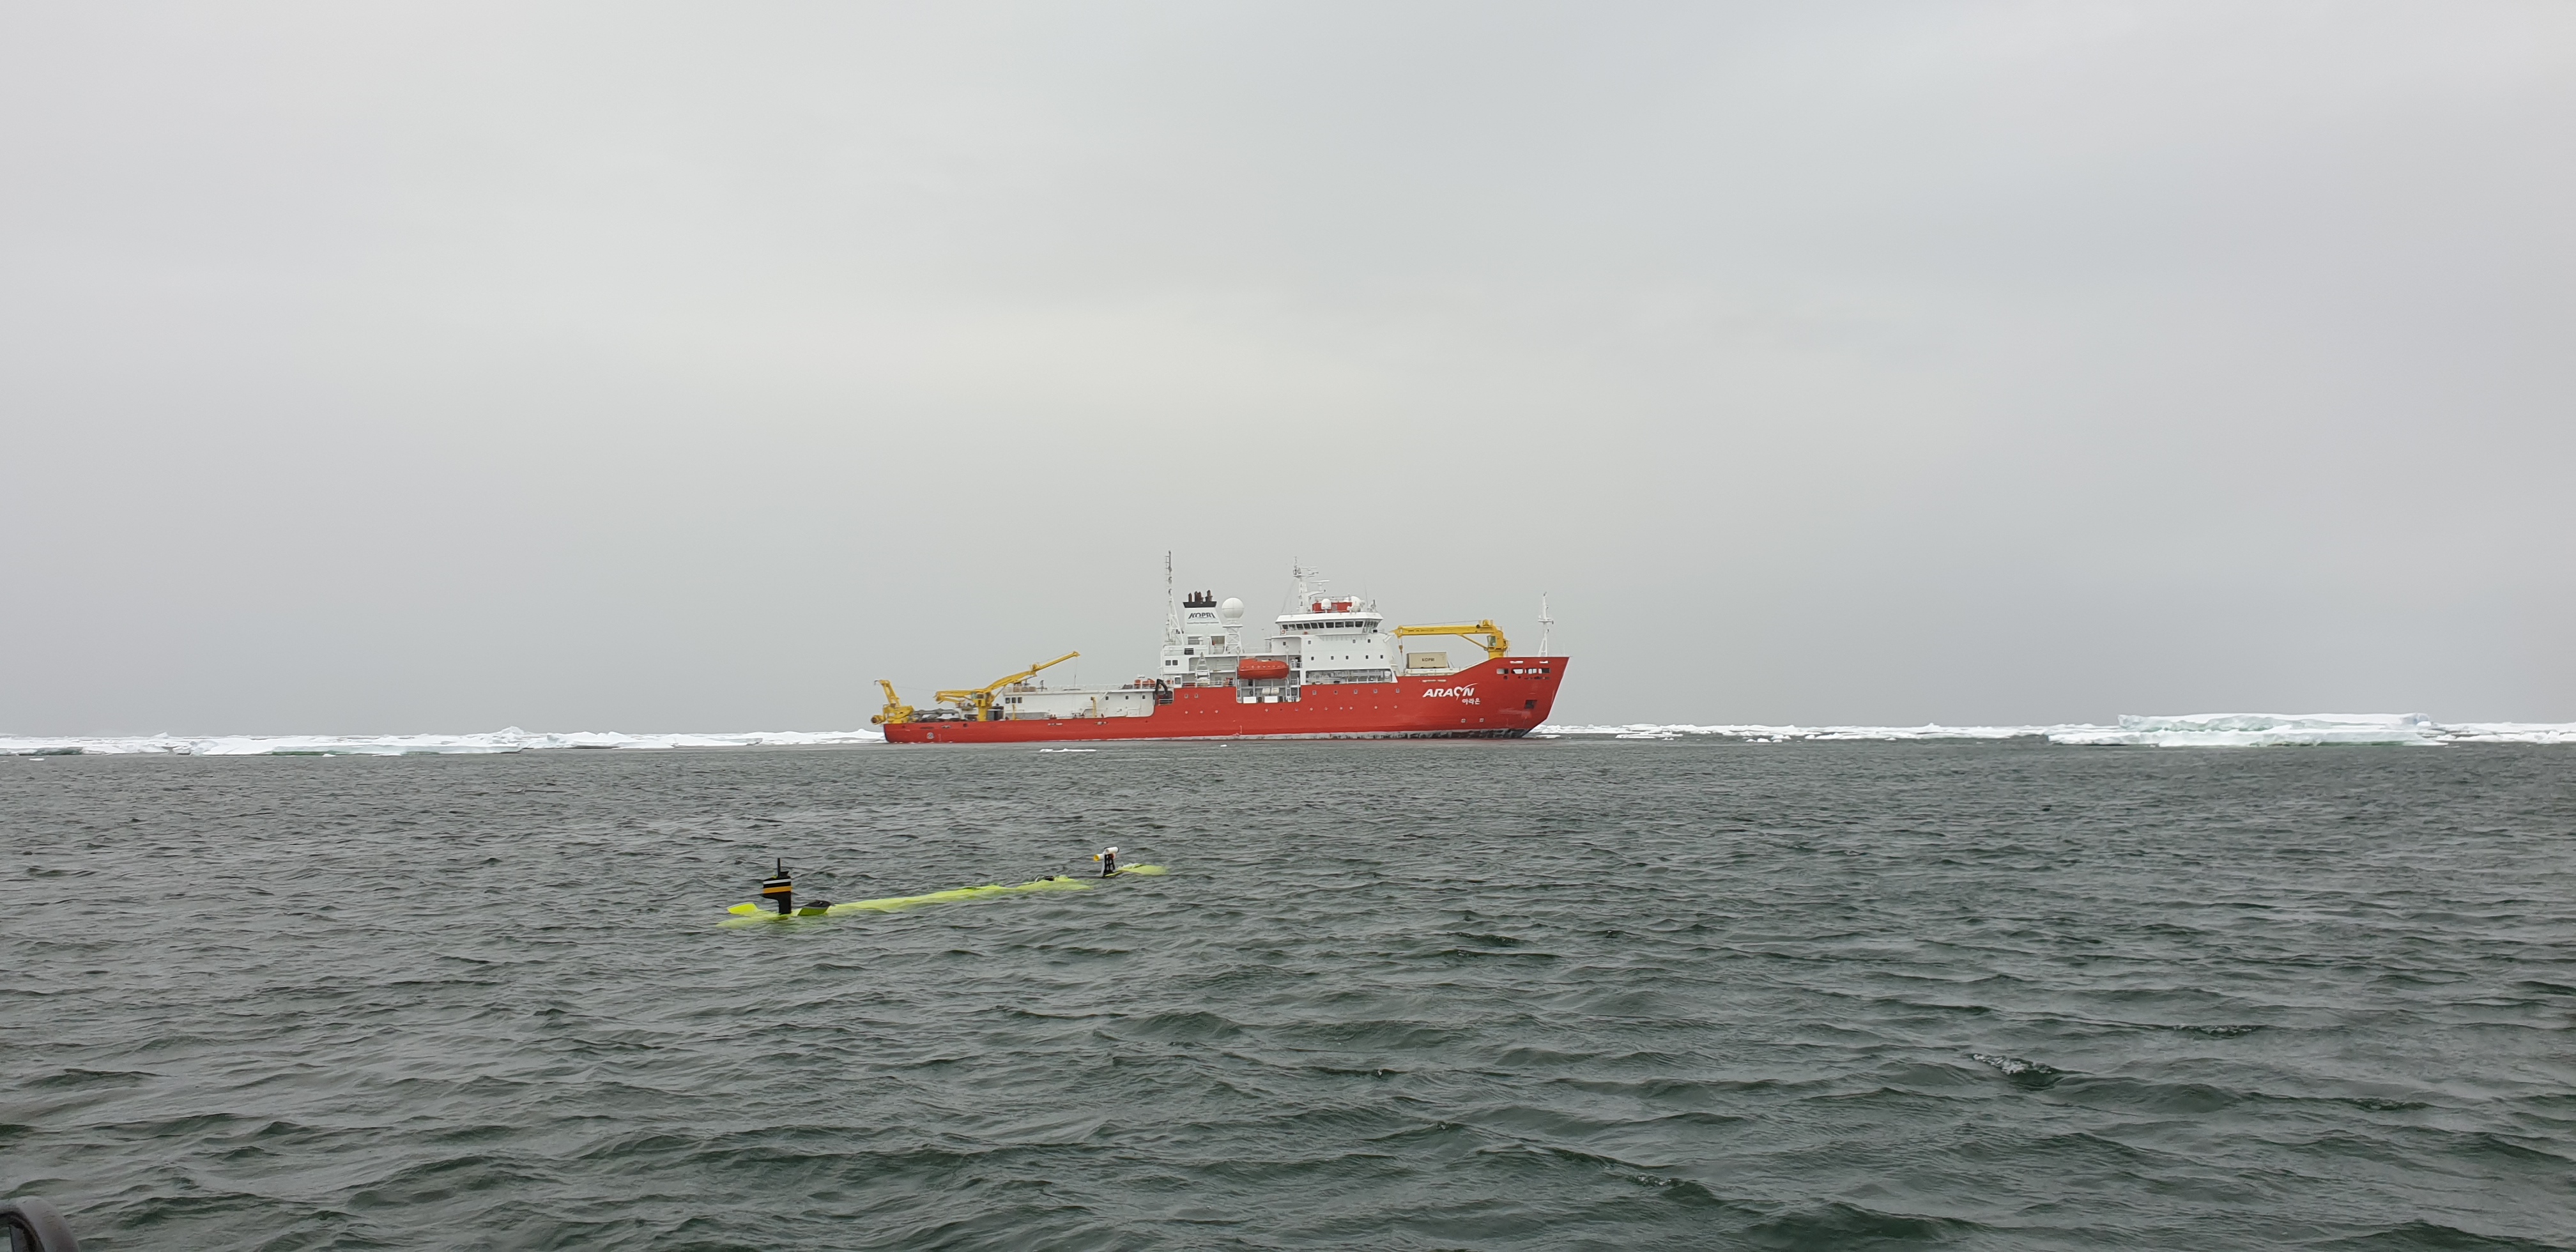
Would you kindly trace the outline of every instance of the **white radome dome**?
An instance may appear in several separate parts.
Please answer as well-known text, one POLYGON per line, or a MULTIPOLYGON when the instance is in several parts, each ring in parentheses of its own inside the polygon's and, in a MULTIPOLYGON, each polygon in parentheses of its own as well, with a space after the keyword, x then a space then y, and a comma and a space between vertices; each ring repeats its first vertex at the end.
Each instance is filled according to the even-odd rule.
POLYGON ((1238 598, 1228 597, 1219 607, 1220 617, 1227 621, 1240 621, 1244 615, 1245 609, 1244 602, 1238 598))

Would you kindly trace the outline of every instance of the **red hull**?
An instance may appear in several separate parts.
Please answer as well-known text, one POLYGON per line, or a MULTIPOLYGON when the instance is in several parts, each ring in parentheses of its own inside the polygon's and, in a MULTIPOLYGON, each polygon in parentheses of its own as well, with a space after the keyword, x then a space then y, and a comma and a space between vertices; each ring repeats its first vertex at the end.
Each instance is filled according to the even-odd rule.
POLYGON ((884 725, 887 742, 956 744, 1159 739, 1397 737, 1517 737, 1540 725, 1548 716, 1567 664, 1564 657, 1505 657, 1440 677, 1404 677, 1388 683, 1319 684, 1302 687, 1300 701, 1269 704, 1242 704, 1231 687, 1181 687, 1172 691, 1173 700, 1147 717, 902 722, 884 725))

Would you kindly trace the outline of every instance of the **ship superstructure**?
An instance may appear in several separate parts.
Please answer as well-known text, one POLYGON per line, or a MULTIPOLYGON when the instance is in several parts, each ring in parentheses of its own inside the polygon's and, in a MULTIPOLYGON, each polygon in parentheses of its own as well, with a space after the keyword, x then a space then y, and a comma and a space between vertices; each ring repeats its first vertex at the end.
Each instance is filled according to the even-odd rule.
POLYGON ((1048 687, 1037 675, 1079 654, 1066 654, 974 689, 940 691, 932 708, 906 706, 882 679, 887 705, 875 719, 892 743, 957 743, 1092 739, 1284 737, 1519 737, 1545 720, 1566 665, 1560 656, 1511 657, 1504 633, 1493 623, 1388 626, 1373 600, 1331 593, 1315 570, 1293 567, 1294 598, 1266 635, 1249 639, 1243 601, 1202 591, 1170 596, 1158 672, 1114 687, 1048 687), (1450 650, 1407 650, 1414 638, 1481 640, 1481 657, 1453 667, 1450 650))

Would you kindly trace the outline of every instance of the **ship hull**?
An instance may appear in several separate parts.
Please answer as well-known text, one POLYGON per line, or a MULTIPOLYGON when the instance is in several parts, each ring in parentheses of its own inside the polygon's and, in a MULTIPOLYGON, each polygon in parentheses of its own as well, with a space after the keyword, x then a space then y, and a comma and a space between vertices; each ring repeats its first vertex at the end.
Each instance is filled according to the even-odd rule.
POLYGON ((1306 685, 1295 702, 1246 703, 1228 686, 1179 687, 1150 716, 1031 718, 990 721, 917 721, 890 723, 883 727, 888 743, 969 744, 1173 739, 1326 738, 1516 738, 1545 722, 1567 666, 1564 657, 1506 657, 1438 677, 1406 676, 1390 682, 1306 685))

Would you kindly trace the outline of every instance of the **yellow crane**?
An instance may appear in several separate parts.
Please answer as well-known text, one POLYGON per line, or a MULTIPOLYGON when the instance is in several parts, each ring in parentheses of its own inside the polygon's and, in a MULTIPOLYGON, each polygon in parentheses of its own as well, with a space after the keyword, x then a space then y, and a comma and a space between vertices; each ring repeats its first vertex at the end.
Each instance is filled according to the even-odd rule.
POLYGON ((1508 654, 1508 640, 1496 624, 1488 619, 1471 625, 1460 624, 1397 626, 1393 633, 1399 637, 1437 635, 1471 636, 1482 635, 1488 638, 1483 645, 1490 659, 1501 659, 1508 654))
POLYGON ((911 706, 903 704, 889 680, 879 679, 877 683, 883 691, 886 702, 882 712, 870 719, 872 724, 882 724, 912 721, 916 710, 911 706))
MULTIPOLYGON (((1079 652, 1069 652, 1063 656, 1038 664, 975 689, 943 690, 935 693, 934 699, 941 703, 956 703, 976 720, 987 720, 992 702, 992 692, 1024 680, 1045 669, 1079 656, 1079 652)), ((870 718, 872 725, 915 721, 917 709, 903 703, 889 680, 879 679, 877 683, 886 697, 882 712, 870 718)))
POLYGON ((955 703, 974 720, 988 720, 993 700, 992 693, 1001 688, 1023 681, 1048 668, 1079 656, 1078 650, 1030 667, 974 689, 937 691, 934 698, 940 703, 955 703))

